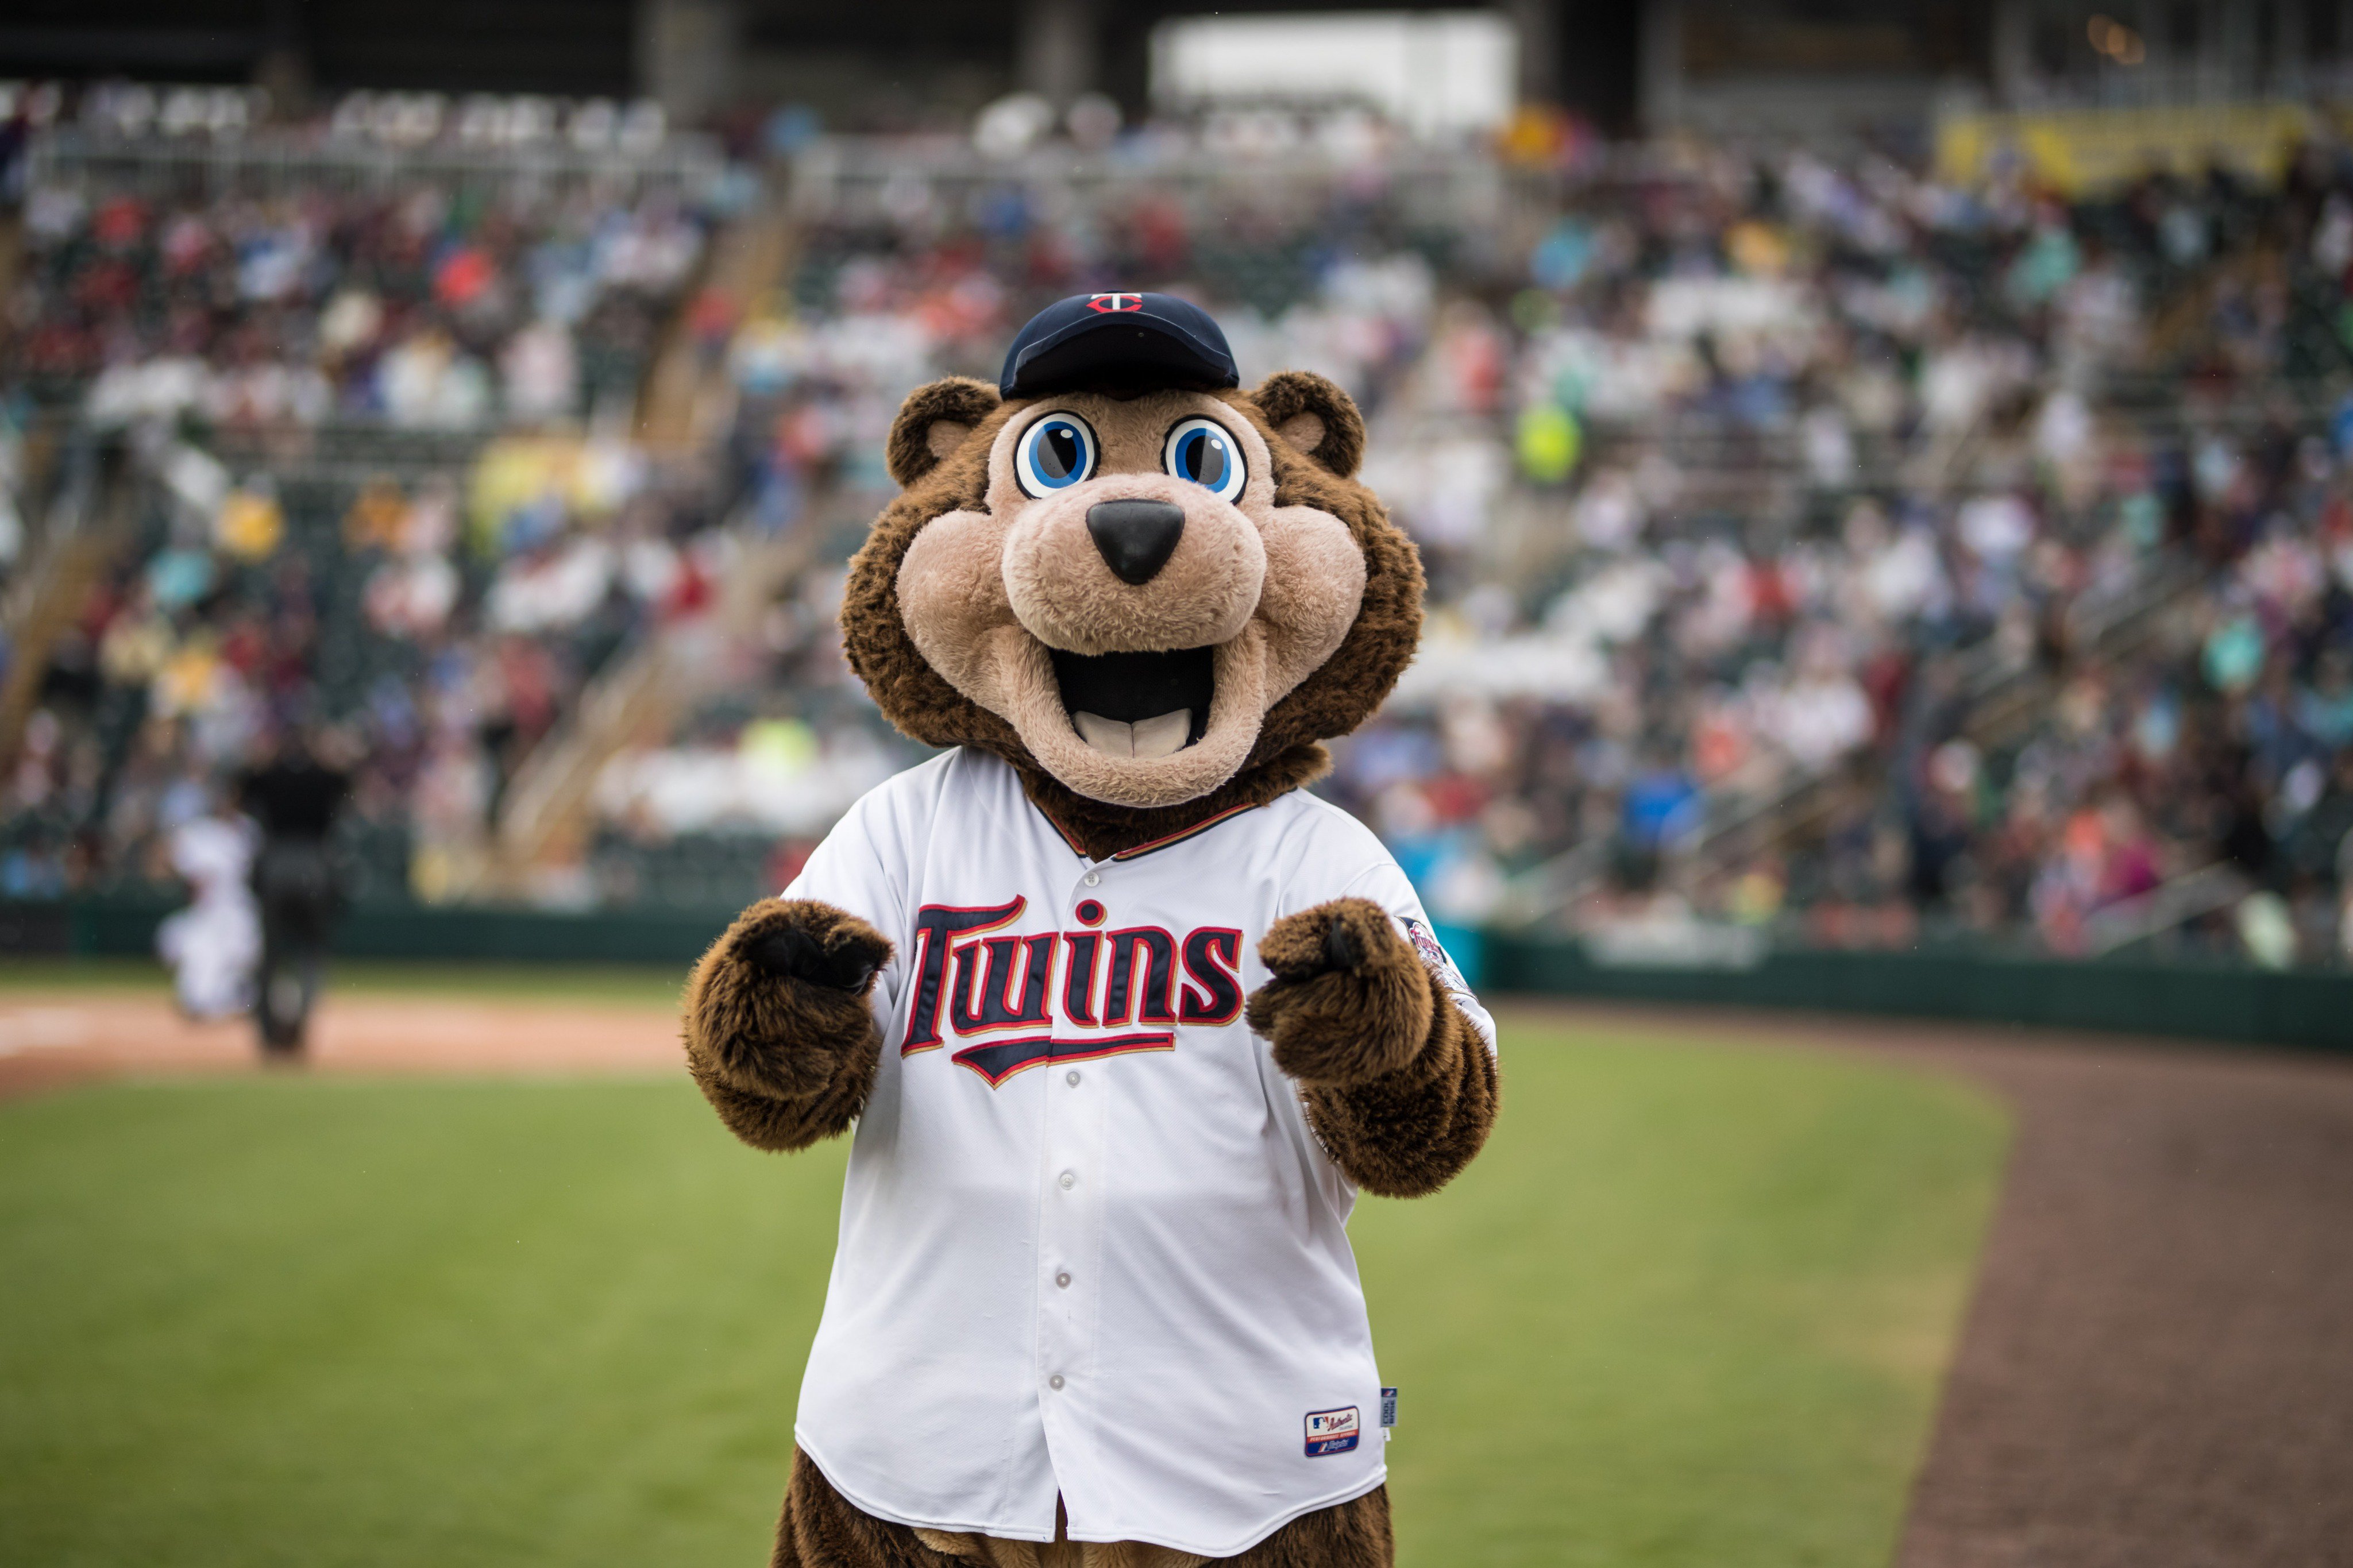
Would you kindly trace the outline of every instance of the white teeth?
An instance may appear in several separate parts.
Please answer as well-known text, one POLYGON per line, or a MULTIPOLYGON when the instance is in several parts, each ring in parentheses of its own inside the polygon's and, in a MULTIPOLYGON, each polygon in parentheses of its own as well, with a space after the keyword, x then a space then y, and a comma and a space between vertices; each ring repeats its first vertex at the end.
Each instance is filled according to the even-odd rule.
POLYGON ((1172 754, 1184 748, 1189 733, 1190 710, 1180 710, 1135 723, 1132 726, 1134 756, 1150 760, 1172 754))
POLYGON ((1090 747, 1107 755, 1126 757, 1133 755, 1133 731, 1130 724, 1109 720, 1089 712, 1076 712, 1072 716, 1075 728, 1090 747))
POLYGON ((1173 754, 1184 748, 1189 735, 1191 720, 1190 710, 1181 710, 1130 724, 1082 711, 1071 714, 1075 729, 1091 748, 1109 756, 1155 759, 1173 754))

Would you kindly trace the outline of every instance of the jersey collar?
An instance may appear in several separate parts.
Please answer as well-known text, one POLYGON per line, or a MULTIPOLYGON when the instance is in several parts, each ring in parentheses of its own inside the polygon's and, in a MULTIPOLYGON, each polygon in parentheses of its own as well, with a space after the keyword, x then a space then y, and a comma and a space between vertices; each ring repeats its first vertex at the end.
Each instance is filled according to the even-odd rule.
MULTIPOLYGON (((1127 861, 1141 858, 1186 841, 1239 815, 1260 808, 1261 803, 1242 803, 1217 813, 1191 826, 1159 838, 1126 847, 1104 858, 1109 861, 1127 861)), ((1032 803, 1071 850, 1082 858, 1092 858, 1082 846, 1051 814, 1032 803)))

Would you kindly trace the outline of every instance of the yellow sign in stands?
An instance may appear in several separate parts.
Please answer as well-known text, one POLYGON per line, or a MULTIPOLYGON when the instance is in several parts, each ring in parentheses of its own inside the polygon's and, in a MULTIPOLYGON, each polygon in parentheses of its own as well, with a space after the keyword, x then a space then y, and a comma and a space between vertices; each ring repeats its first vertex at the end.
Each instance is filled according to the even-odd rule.
POLYGON ((2197 177, 2218 166, 2247 179, 2273 184, 2283 177, 2297 146, 2321 128, 2322 121, 2308 106, 2285 101, 2155 108, 2122 108, 1947 115, 1937 126, 1936 163, 1939 178, 1957 184, 1977 184, 2012 170, 2073 197, 2107 190, 2159 171, 2197 177))

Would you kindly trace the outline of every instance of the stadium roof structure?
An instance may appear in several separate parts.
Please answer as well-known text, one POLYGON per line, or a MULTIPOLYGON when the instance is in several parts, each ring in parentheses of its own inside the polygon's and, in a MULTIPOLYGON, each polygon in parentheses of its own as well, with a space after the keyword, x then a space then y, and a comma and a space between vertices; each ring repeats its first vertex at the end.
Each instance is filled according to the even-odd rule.
POLYGON ((678 124, 786 103, 807 106, 831 130, 966 130, 982 107, 1022 89, 1061 110, 1086 93, 1107 94, 1132 120, 1153 107, 1155 44, 1172 21, 1379 13, 1390 22, 1476 11, 1511 23, 1520 100, 1565 106, 1611 132, 1682 127, 1750 134, 1924 124, 1943 110, 2178 105, 2341 99, 2353 82, 2353 26, 2338 5, 2253 5, 2218 0, 2120 10, 2146 26, 2116 22, 2094 0, 1422 0, 1402 5, 1368 0, 881 0, 860 5, 832 0, 14 0, 0 16, 0 79, 132 79, 172 83, 259 82, 298 113, 352 89, 658 99, 678 124))
MULTIPOLYGON (((1103 90, 1133 113, 1145 109, 1152 34, 1163 21, 1215 11, 1225 16, 1384 8, 1310 0, 1026 0, 1012 5, 971 5, 970 0, 890 0, 860 7, 828 0, 16 0, 0 24, 0 78, 131 78, 156 82, 263 81, 295 94, 357 89, 546 93, 579 97, 652 93, 689 118, 744 102, 810 102, 833 123, 876 129, 931 113, 965 113, 1018 86, 1065 101, 1085 90, 1103 90)), ((1640 6, 1601 5, 1596 0, 1419 0, 1414 11, 1503 10, 1525 39, 1524 85, 1535 97, 1572 100, 1607 122, 1631 118, 1640 6)))
POLYGON ((636 84, 637 0, 12 0, 0 22, 0 78, 87 79, 111 77, 176 82, 265 81, 283 89, 367 88, 621 96, 636 84))

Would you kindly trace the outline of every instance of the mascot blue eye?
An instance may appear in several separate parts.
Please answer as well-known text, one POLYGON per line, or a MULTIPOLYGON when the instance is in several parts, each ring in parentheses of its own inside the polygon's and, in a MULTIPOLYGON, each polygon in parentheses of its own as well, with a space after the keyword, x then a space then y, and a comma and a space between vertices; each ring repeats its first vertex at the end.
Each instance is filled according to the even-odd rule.
POLYGON ((1231 502, 1240 495, 1247 480, 1247 468, 1239 442, 1222 426, 1208 418, 1196 417, 1180 422, 1169 434, 1164 450, 1164 467, 1170 475, 1202 486, 1219 498, 1231 502))
POLYGON ((1095 436, 1084 421, 1071 414, 1055 414, 1035 422, 1021 437, 1016 454, 1016 474, 1024 491, 1034 498, 1066 489, 1087 479, 1095 468, 1097 449, 1095 436))

